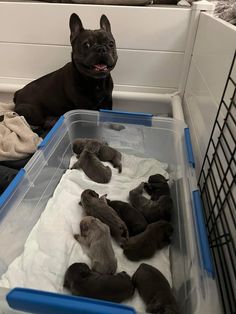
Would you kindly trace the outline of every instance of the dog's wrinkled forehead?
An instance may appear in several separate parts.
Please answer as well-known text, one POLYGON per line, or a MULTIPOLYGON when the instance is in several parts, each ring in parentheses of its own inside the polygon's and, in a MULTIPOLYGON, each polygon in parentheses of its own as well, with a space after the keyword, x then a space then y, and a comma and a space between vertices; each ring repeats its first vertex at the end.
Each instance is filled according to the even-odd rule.
POLYGON ((111 33, 109 33, 103 30, 95 30, 94 32, 93 30, 88 39, 88 40, 94 42, 98 44, 106 44, 110 42, 111 40, 114 41, 114 39, 111 33))

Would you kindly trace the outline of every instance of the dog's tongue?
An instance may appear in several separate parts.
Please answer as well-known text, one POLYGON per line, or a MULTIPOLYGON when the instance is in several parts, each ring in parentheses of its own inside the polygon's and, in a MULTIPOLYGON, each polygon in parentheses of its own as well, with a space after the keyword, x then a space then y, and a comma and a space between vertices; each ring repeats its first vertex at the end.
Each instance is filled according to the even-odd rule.
POLYGON ((107 71, 107 65, 103 64, 96 64, 94 67, 96 71, 107 71))

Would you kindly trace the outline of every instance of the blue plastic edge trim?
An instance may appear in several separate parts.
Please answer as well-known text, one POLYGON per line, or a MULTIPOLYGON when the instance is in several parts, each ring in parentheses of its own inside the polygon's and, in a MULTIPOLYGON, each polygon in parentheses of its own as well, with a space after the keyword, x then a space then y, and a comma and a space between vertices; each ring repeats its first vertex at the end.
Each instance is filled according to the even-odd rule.
POLYGON ((200 246, 202 259, 204 268, 213 278, 215 274, 213 266, 211 253, 210 250, 209 243, 207 235, 206 228, 203 215, 203 210, 201 198, 199 190, 197 189, 192 192, 193 196, 194 206, 196 221, 197 229, 199 237, 200 246))
POLYGON ((26 172, 24 168, 22 168, 18 171, 17 175, 14 178, 10 183, 4 192, 1 194, 0 199, 0 207, 2 207, 5 203, 16 188, 22 180, 26 172))
POLYGON ((14 288, 7 294, 6 299, 9 306, 13 309, 38 314, 86 314, 112 314, 135 314, 136 312, 133 308, 128 306, 110 302, 105 301, 86 298, 82 297, 78 297, 48 292, 37 290, 21 288, 14 288))
POLYGON ((185 139, 187 150, 187 154, 189 163, 191 164, 194 169, 195 167, 195 163, 193 151, 192 146, 190 132, 189 128, 185 128, 184 131, 185 139))
POLYGON ((99 119, 101 122, 120 123, 136 124, 137 125, 152 126, 152 119, 153 115, 150 113, 136 112, 132 112, 113 110, 102 109, 98 110, 100 111, 99 119), (136 118, 134 119, 131 118, 136 118))
POLYGON ((52 137, 56 132, 58 129, 62 124, 65 118, 63 117, 65 116, 61 116, 53 127, 46 136, 42 142, 38 145, 38 149, 41 149, 45 147, 48 143, 52 137))
POLYGON ((101 112, 115 114, 120 114, 133 116, 137 115, 135 116, 140 116, 149 117, 149 118, 153 116, 154 115, 150 113, 136 112, 131 112, 123 111, 113 110, 103 109, 98 110, 101 112))

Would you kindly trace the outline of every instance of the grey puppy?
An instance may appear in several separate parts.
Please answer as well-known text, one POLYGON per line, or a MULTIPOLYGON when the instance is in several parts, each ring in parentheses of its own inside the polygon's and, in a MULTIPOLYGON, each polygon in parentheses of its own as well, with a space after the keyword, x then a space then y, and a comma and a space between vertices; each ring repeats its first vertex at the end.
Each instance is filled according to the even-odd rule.
POLYGON ((112 247, 109 227, 98 219, 91 216, 88 216, 81 220, 80 225, 81 235, 78 234, 74 236, 77 241, 87 247, 89 251, 88 254, 92 262, 92 270, 93 270, 99 273, 106 274, 115 274, 117 267, 117 261, 112 247))
POLYGON ((172 225, 166 221, 162 220, 148 225, 145 231, 139 234, 124 241, 122 245, 124 254, 129 260, 136 261, 143 259, 151 258, 157 250, 159 250, 170 244, 173 231, 172 225))
POLYGON ((173 204, 171 197, 168 195, 161 195, 157 201, 153 201, 149 199, 142 195, 143 193, 145 183, 141 183, 139 186, 129 192, 129 198, 132 205, 133 206, 142 212, 142 213, 148 222, 149 223, 155 222, 162 219, 168 221, 172 220, 171 219, 171 215, 173 204))
POLYGON ((113 168, 118 168, 119 173, 123 172, 122 171, 122 167, 121 160, 122 156, 120 152, 115 149, 111 147, 105 142, 92 139, 84 138, 77 138, 73 143, 73 152, 77 154, 77 155, 81 154, 81 153, 85 147, 89 144, 93 147, 94 147, 94 152, 98 158, 102 161, 107 162, 105 161, 111 162, 111 164, 115 167, 113 168))
POLYGON ((129 298, 133 295, 134 291, 134 287, 131 279, 129 275, 125 272, 121 272, 115 275, 101 274, 91 271, 87 265, 83 263, 75 263, 70 266, 66 272, 64 279, 64 287, 70 290, 73 295, 86 297, 105 300, 115 302, 121 302, 129 298))
POLYGON ((142 263, 133 275, 132 280, 140 295, 146 305, 146 311, 150 313, 175 314, 179 314, 177 302, 171 290, 171 288, 167 280, 161 272, 157 269, 147 264, 142 263))
POLYGON ((130 205, 129 203, 117 200, 112 200, 107 199, 107 201, 108 205, 112 207, 117 213, 121 219, 125 222, 129 232, 129 235, 132 236, 136 235, 144 231, 148 225, 146 220, 142 213, 137 209, 130 205))
POLYGON ((100 144, 106 144, 105 142, 96 140, 97 139, 83 138, 78 138, 76 139, 75 139, 72 145, 73 152, 78 155, 78 159, 79 157, 79 156, 82 152, 85 147, 88 143, 92 143, 96 144, 99 143, 99 147, 98 147, 100 150, 100 144))
POLYGON ((119 173, 123 172, 122 171, 122 165, 121 160, 122 156, 120 152, 106 144, 102 144, 99 151, 97 155, 100 160, 103 161, 110 161, 114 168, 118 168, 119 173))
POLYGON ((73 165, 71 169, 77 169, 81 168, 88 177, 92 180, 98 183, 107 183, 111 180, 112 172, 110 168, 111 167, 105 166, 103 165, 96 155, 97 152, 99 148, 99 144, 97 143, 93 143, 91 142, 86 145, 79 157, 78 161, 73 165))
POLYGON ((93 216, 101 220, 101 221, 109 226, 112 237, 120 244, 123 240, 128 238, 129 236, 128 230, 126 225, 120 218, 114 210, 108 205, 104 196, 100 198, 98 194, 94 190, 87 189, 82 192, 81 197, 81 204, 87 215, 93 216))

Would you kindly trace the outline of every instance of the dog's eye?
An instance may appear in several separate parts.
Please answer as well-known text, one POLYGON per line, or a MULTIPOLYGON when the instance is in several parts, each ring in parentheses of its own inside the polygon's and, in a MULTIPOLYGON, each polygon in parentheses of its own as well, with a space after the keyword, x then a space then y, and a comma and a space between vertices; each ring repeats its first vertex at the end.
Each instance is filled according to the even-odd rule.
POLYGON ((112 41, 109 42, 109 47, 112 48, 114 47, 114 42, 112 41))
POLYGON ((90 48, 91 46, 89 42, 86 42, 83 44, 85 48, 90 48))

